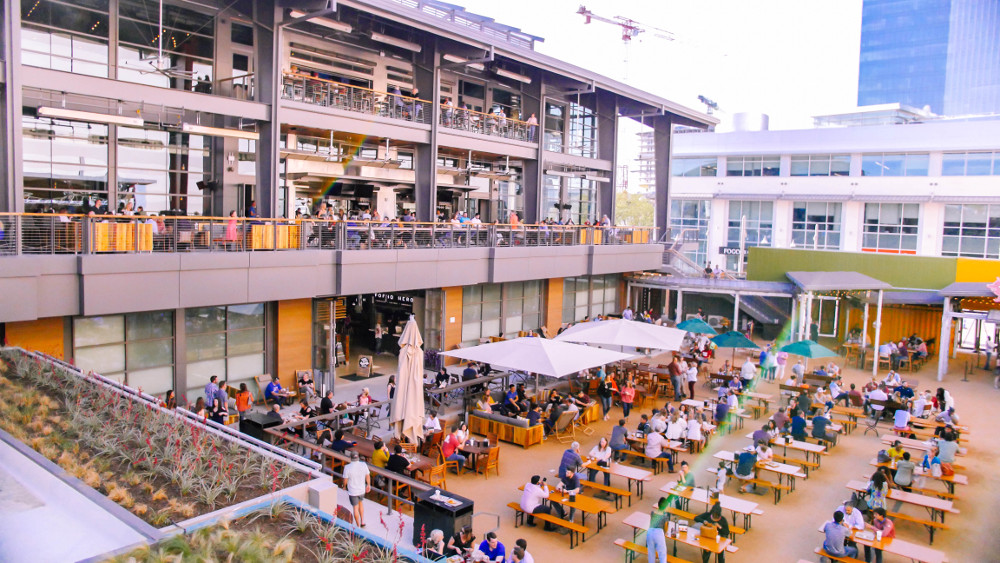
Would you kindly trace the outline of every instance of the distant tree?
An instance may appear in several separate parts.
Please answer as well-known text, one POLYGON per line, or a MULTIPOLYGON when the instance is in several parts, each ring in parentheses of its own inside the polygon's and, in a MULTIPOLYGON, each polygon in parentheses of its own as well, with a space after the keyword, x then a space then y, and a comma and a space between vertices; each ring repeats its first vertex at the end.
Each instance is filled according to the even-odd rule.
POLYGON ((643 194, 624 191, 620 191, 616 194, 615 221, 617 225, 640 226, 653 226, 654 218, 654 203, 643 194))

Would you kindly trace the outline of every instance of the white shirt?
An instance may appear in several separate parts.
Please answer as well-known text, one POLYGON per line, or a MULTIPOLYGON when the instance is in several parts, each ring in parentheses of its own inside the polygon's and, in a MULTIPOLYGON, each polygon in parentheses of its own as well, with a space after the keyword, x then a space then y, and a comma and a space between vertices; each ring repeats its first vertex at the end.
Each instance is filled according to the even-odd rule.
POLYGON ((679 419, 676 421, 672 421, 668 424, 666 434, 667 439, 672 440, 679 440, 683 438, 687 427, 686 421, 679 419))
POLYGON ((914 400, 912 408, 912 413, 914 416, 921 417, 926 409, 927 401, 923 395, 918 395, 916 399, 914 400))
POLYGON ((773 453, 772 449, 766 445, 756 447, 756 450, 758 462, 764 462, 771 461, 773 457, 773 453))
POLYGON ((522 560, 522 563, 534 563, 534 560, 532 556, 529 552, 525 551, 524 552, 524 556, 522 560))
POLYGON ((536 485, 529 482, 525 485, 520 504, 522 511, 530 514, 541 504, 543 500, 548 498, 549 494, 549 490, 546 484, 536 485))
MULTIPOLYGON (((880 389, 876 389, 869 393, 869 400, 877 400, 884 401, 888 399, 888 397, 886 393, 880 389)), ((876 405, 874 404, 870 406, 874 410, 880 411, 884 409, 884 405, 876 405)))
POLYGON ((366 477, 370 474, 367 464, 362 461, 350 462, 345 466, 343 474, 346 481, 346 485, 347 491, 350 496, 363 496, 366 491, 366 477))
POLYGON ((687 381, 690 382, 697 382, 698 374, 698 370, 695 365, 691 365, 686 373, 687 381))
POLYGON ((693 416, 688 422, 687 427, 687 439, 697 441, 702 439, 701 430, 701 425, 699 421, 693 416))
POLYGON ((659 456, 663 451, 663 446, 666 442, 666 439, 659 433, 652 432, 646 436, 647 440, 644 452, 646 456, 654 458, 659 456))
POLYGON ((756 375, 757 371, 756 367, 753 362, 748 359, 743 365, 741 369, 741 377, 744 379, 752 379, 756 375))
POLYGON ((603 451, 599 447, 599 445, 595 445, 589 453, 589 456, 599 461, 609 462, 612 454, 612 451, 610 447, 606 447, 603 451))
POLYGON ((441 430, 439 419, 435 417, 430 417, 425 420, 424 427, 425 431, 432 432, 437 432, 441 430))
POLYGON ((899 428, 904 428, 908 426, 909 421, 910 417, 910 413, 904 409, 900 409, 895 412, 894 417, 894 427, 899 428))
POLYGON ((844 514, 844 522, 850 529, 865 530, 865 524, 864 519, 860 511, 855 508, 850 514, 848 514, 845 507, 841 506, 838 510, 844 514))

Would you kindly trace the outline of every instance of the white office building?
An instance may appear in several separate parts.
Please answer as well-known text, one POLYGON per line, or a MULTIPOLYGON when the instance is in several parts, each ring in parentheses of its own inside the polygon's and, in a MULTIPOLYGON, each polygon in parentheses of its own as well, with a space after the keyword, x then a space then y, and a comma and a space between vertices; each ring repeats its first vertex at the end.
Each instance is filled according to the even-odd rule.
POLYGON ((904 106, 893 105, 862 108, 849 114, 816 118, 821 127, 803 130, 696 133, 673 136, 669 220, 672 236, 688 240, 680 250, 698 265, 715 264, 736 271, 742 248, 762 246, 1000 259, 1000 120, 941 120, 904 106))

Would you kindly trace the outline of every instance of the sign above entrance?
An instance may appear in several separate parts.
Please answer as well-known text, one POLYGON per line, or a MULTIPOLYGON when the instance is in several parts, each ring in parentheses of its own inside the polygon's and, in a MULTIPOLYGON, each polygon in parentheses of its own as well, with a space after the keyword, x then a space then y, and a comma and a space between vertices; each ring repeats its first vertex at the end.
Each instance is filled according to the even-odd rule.
POLYGON ((413 297, 405 295, 390 293, 376 293, 374 296, 375 301, 381 303, 408 305, 413 305, 413 297))
POLYGON ((730 247, 724 246, 719 248, 719 253, 723 255, 739 255, 748 253, 748 248, 741 249, 737 247, 730 247))

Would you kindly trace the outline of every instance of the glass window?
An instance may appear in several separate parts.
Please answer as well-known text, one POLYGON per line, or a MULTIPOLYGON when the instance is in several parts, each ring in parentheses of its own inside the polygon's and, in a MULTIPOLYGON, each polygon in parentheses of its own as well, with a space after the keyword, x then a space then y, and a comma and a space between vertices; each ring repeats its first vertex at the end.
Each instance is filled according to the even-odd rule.
POLYGON ((541 219, 550 219, 554 221, 558 221, 562 218, 561 201, 561 176, 547 175, 544 176, 541 219))
POLYGON ((690 177, 709 176, 713 177, 717 175, 717 158, 713 157, 674 157, 671 162, 672 176, 690 177))
POLYGON ((117 78, 121 80, 156 86, 207 93, 212 93, 214 46, 215 14, 201 12, 164 2, 162 6, 163 29, 159 30, 160 13, 159 4, 140 0, 119 0, 119 34, 117 78), (157 60, 161 50, 163 59, 157 60))
POLYGON ((791 176, 845 176, 849 175, 850 163, 850 155, 796 155, 791 157, 791 176))
POLYGON ((109 8, 107 0, 66 1, 60 0, 21 0, 21 43, 23 64, 87 75, 108 77, 108 34, 109 8))
POLYGON ((686 200, 674 199, 670 201, 669 219, 670 237, 674 239, 680 237, 683 241, 680 247, 681 253, 699 265, 705 267, 707 263, 708 230, 710 217, 710 200, 686 200))
POLYGON ((950 204, 945 206, 945 215, 942 242, 942 254, 948 256, 960 256, 995 259, 1000 258, 1000 205, 970 204, 950 204))
POLYGON ((443 341, 441 337, 441 331, 443 315, 444 292, 440 290, 427 290, 425 293, 425 314, 423 330, 423 336, 426 350, 441 350, 443 341))
POLYGON ((562 322, 567 323, 578 322, 601 315, 617 314, 618 310, 618 286, 621 278, 615 273, 610 275, 572 278, 564 278, 563 283, 564 296, 563 301, 562 322))
POLYGON ((776 156, 731 156, 727 158, 727 176, 780 176, 780 157, 776 156))
POLYGON ((211 375, 217 375, 230 385, 238 387, 240 383, 249 383, 256 376, 264 373, 265 325, 264 303, 242 305, 193 308, 185 309, 188 390, 187 399, 193 401, 195 397, 200 396, 211 375))
POLYGON ((569 107, 570 112, 568 154, 592 158, 597 158, 597 115, 589 108, 572 102, 569 107))
POLYGON ((967 153, 944 153, 942 159, 942 176, 967 176, 1000 175, 1000 152, 971 152, 967 153))
POLYGON ((566 109, 564 105, 551 103, 547 102, 544 120, 545 135, 544 144, 544 149, 549 151, 558 152, 563 152, 564 145, 565 119, 566 109))
POLYGON ((145 211, 159 212, 172 209, 191 214, 204 212, 205 203, 202 197, 206 195, 197 185, 211 176, 210 138, 186 133, 119 127, 117 141, 119 154, 118 181, 120 202, 133 197, 135 208, 142 207, 145 211))
POLYGON ((570 207, 568 218, 578 225, 582 225, 588 221, 592 223, 597 220, 597 205, 598 183, 584 178, 575 177, 573 178, 566 178, 568 203, 570 207))
POLYGON ((928 170, 929 154, 879 153, 877 154, 867 154, 862 156, 862 176, 927 176, 928 170))
MULTIPOLYGON (((730 200, 729 205, 729 213, 727 233, 727 246, 731 248, 740 248, 741 230, 743 231, 743 248, 749 248, 753 246, 771 246, 773 241, 773 201, 752 201, 730 200)), ((737 260, 742 258, 745 265, 748 253, 741 257, 736 255, 726 255, 727 270, 738 270, 737 260)))
POLYGON ((864 230, 862 244, 862 251, 916 254, 919 224, 919 204, 884 203, 865 203, 864 230))
POLYGON ((793 245, 800 248, 834 250, 840 250, 841 220, 842 204, 838 202, 794 202, 793 207, 792 238, 793 245))
POLYGON ((170 311, 157 311, 120 315, 111 315, 96 317, 82 317, 73 319, 73 362, 84 371, 92 371, 117 380, 151 394, 160 395, 173 388, 174 360, 174 314, 170 311))
POLYGON ((480 338, 497 337, 501 336, 502 284, 481 284, 476 286, 467 286, 463 288, 463 309, 462 342, 468 345, 478 344, 480 338))
POLYGON ((105 212, 108 198, 108 125, 34 117, 26 115, 22 117, 23 145, 24 202, 26 212, 40 212, 49 208, 64 209, 70 213, 83 213, 100 207, 99 202, 103 203, 105 212))

